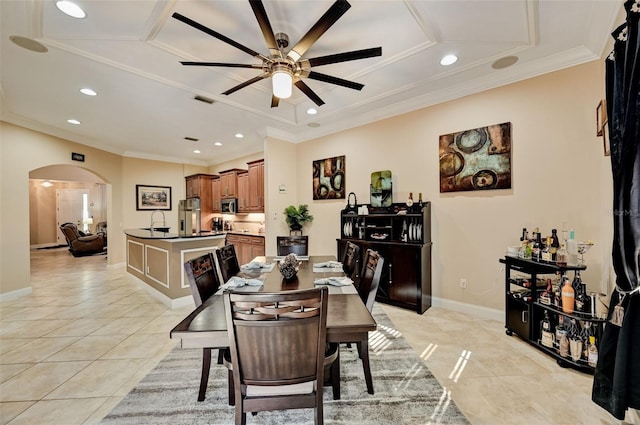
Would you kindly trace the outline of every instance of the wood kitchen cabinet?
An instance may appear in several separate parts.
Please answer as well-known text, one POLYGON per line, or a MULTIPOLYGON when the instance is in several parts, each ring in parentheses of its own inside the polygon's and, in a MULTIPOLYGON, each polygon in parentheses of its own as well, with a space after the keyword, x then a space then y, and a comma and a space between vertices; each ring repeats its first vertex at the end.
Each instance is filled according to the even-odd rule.
POLYGON ((246 170, 238 169, 228 169, 230 170, 220 171, 220 178, 221 198, 238 198, 238 174, 242 172, 246 172, 246 170))
POLYGON ((237 257, 240 265, 249 263, 251 261, 257 256, 264 256, 265 254, 264 237, 229 233, 227 233, 226 244, 233 244, 235 247, 237 257))
POLYGON ((247 213, 252 211, 249 208, 249 200, 248 202, 249 194, 249 172, 242 172, 237 174, 237 188, 238 186, 237 197, 238 201, 237 206, 237 211, 240 213, 247 213))
POLYGON ((257 160, 247 163, 248 167, 248 201, 247 210, 250 212, 264 212, 264 159, 257 160))
POLYGON ((213 211, 212 178, 218 177, 210 174, 196 174, 185 177, 186 185, 186 198, 200 198, 201 224, 201 230, 210 230, 213 211))
POLYGON ((221 213, 221 187, 220 176, 213 176, 212 183, 212 213, 221 213))

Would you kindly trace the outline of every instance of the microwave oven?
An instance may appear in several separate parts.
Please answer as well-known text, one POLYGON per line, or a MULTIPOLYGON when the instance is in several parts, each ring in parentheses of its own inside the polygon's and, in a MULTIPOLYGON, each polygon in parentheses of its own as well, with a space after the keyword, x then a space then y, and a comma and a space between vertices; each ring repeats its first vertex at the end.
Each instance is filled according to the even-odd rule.
POLYGON ((237 212, 237 199, 235 198, 227 198, 221 200, 221 211, 224 215, 224 213, 228 214, 232 214, 237 212))

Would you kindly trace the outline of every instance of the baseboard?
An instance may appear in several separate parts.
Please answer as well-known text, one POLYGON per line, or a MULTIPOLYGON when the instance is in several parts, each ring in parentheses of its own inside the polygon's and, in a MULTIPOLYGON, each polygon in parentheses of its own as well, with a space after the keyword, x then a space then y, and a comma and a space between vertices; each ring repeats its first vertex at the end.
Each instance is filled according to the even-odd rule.
POLYGON ((123 262, 112 264, 107 264, 107 269, 109 270, 125 268, 126 264, 124 261, 123 262))
POLYGON ((0 302, 13 300, 24 296, 29 295, 33 292, 32 287, 28 287, 24 288, 9 292, 0 294, 0 302))
POLYGON ((505 320, 504 311, 460 302, 440 298, 436 297, 432 297, 432 306, 473 315, 484 318, 503 322, 505 320))
POLYGON ((149 285, 136 277, 131 275, 127 273, 128 277, 146 292, 166 306, 171 309, 175 309, 187 306, 191 306, 195 308, 194 300, 192 296, 187 296, 175 299, 171 299, 164 294, 149 285))

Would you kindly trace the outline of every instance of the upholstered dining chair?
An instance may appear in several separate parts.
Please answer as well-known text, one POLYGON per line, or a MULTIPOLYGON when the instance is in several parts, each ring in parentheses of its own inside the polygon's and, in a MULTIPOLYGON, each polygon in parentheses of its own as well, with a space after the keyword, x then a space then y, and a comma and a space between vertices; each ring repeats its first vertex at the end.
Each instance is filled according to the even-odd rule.
POLYGON ((323 424, 323 382, 325 366, 326 324, 328 297, 328 288, 323 287, 303 290, 295 290, 275 293, 226 291, 223 295, 231 355, 233 382, 235 397, 235 421, 237 425, 246 423, 246 412, 256 414, 260 411, 308 408, 315 408, 314 424, 323 424))
POLYGON ((293 253, 297 255, 308 256, 308 236, 277 236, 277 256, 285 256, 288 254, 293 253))
MULTIPOLYGON (((364 259, 363 267, 360 273, 359 281, 358 292, 367 309, 372 312, 373 307, 380 282, 384 262, 384 258, 375 251, 370 249, 367 249, 364 259)), ((369 351, 368 342, 355 341, 357 348, 359 357, 362 361, 367 390, 369 394, 374 394, 373 384, 369 359, 369 351)))
POLYGON ((217 249, 216 254, 218 260, 218 264, 220 268, 221 276, 223 283, 227 282, 231 277, 236 275, 240 272, 240 268, 234 244, 230 244, 217 249))
POLYGON ((360 264, 360 247, 357 245, 347 240, 345 247, 344 254, 342 258, 343 270, 346 276, 351 278, 354 282, 354 286, 358 287, 359 274, 360 270, 357 268, 360 264))
MULTIPOLYGON (((200 306, 201 304, 216 293, 220 287, 220 283, 214 259, 212 253, 208 253, 199 257, 186 261, 184 267, 192 294, 196 307, 200 306)), ((198 401, 204 401, 208 382, 212 353, 212 349, 218 349, 218 364, 222 364, 226 347, 205 347, 203 350, 203 355, 201 377, 198 397, 198 401)))

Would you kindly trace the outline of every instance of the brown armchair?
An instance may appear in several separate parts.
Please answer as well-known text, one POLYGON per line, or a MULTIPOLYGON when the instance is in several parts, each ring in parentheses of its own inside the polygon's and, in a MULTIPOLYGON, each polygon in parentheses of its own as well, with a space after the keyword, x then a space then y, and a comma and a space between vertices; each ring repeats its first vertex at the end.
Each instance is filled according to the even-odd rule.
POLYGON ((68 222, 61 225, 60 228, 65 237, 69 247, 69 251, 76 257, 82 256, 93 255, 98 253, 102 253, 106 251, 106 239, 104 233, 98 233, 90 235, 86 235, 78 230, 77 226, 73 223, 68 222))

